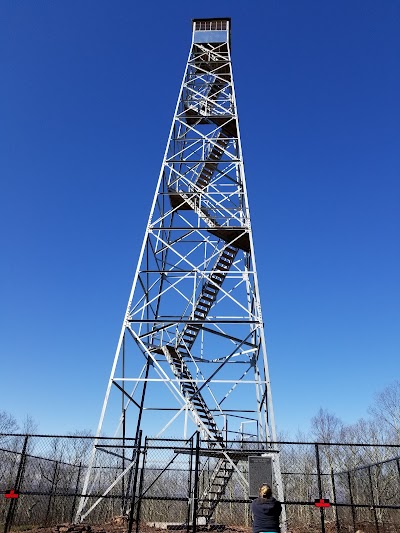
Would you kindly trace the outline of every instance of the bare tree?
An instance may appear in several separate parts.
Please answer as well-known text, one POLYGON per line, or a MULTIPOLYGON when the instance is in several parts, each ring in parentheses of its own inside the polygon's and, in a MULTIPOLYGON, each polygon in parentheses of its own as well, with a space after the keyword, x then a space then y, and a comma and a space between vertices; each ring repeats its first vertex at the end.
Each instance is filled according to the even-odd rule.
POLYGON ((396 380, 380 392, 376 394, 374 404, 369 410, 369 412, 375 420, 383 421, 386 424, 388 432, 388 437, 400 441, 400 381, 396 380))
POLYGON ((0 411, 0 433, 17 433, 19 429, 19 426, 14 416, 10 414, 5 411, 0 411))
POLYGON ((35 421, 31 415, 26 415, 22 425, 22 431, 20 432, 27 434, 33 434, 37 432, 39 426, 37 422, 35 421))
POLYGON ((317 414, 311 419, 311 432, 313 436, 317 441, 326 443, 333 442, 340 440, 344 425, 342 421, 337 416, 322 408, 320 408, 317 414))

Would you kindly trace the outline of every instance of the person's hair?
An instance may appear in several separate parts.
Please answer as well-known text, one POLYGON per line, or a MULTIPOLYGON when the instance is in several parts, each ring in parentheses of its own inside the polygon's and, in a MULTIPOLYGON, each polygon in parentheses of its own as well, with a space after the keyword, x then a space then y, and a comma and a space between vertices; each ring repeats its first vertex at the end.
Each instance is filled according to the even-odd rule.
POLYGON ((259 496, 263 498, 270 498, 272 494, 272 491, 270 486, 266 484, 262 484, 260 487, 259 492, 259 496))

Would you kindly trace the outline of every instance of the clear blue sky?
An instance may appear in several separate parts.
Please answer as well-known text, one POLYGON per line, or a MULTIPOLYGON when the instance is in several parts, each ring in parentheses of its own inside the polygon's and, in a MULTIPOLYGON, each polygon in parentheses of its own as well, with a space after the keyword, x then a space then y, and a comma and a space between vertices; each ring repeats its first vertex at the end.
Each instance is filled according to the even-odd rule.
POLYGON ((295 433, 297 428, 306 429, 320 405, 350 423, 365 415, 374 394, 399 376, 400 316, 399 176, 400 172, 400 3, 396 1, 219 1, 188 2, 76 1, 60 2, 3 0, 0 5, 0 247, 0 407, 22 420, 28 413, 38 421, 40 432, 57 433, 96 428, 105 389, 190 44, 192 17, 232 16, 232 55, 258 268, 277 423, 279 429, 295 433))

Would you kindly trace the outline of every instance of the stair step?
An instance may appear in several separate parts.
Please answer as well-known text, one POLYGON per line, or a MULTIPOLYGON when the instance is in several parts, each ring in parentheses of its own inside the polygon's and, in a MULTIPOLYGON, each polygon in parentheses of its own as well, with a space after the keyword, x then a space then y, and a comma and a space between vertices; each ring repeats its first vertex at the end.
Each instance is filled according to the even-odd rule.
POLYGON ((201 304, 203 307, 207 307, 208 309, 209 310, 212 306, 214 304, 215 300, 208 299, 204 301, 203 302, 204 298, 202 298, 201 303, 201 304))
POLYGON ((207 285, 207 288, 205 289, 204 290, 205 293, 215 296, 217 294, 217 290, 216 290, 215 286, 211 285, 207 285))
POLYGON ((186 331, 183 336, 184 337, 190 337, 192 338, 196 336, 197 332, 195 333, 190 332, 192 331, 186 331))
POLYGON ((216 170, 217 166, 217 162, 207 162, 202 172, 199 177, 206 179, 208 183, 210 182, 212 177, 216 170))
POLYGON ((184 336, 194 337, 195 336, 198 334, 200 328, 197 330, 193 330, 191 329, 187 330, 184 332, 184 336))
POLYGON ((200 300, 199 299, 198 306, 205 307, 208 309, 213 305, 208 302, 202 302, 202 300, 200 300))
POLYGON ((207 421, 207 423, 209 422, 211 426, 212 424, 210 418, 207 414, 203 413, 200 411, 198 411, 198 414, 199 418, 203 419, 203 421, 207 421))

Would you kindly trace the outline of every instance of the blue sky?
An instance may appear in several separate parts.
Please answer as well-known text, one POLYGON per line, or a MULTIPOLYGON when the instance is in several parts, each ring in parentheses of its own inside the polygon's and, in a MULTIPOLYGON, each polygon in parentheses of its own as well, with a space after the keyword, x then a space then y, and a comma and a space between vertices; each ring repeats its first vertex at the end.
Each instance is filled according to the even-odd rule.
POLYGON ((232 56, 241 130, 277 424, 279 429, 294 434, 298 428, 307 430, 310 419, 322 405, 350 424, 366 414, 375 394, 399 376, 400 316, 399 182, 400 160, 400 4, 395 1, 310 2, 286 1, 250 2, 201 2, 135 3, 128 1, 19 2, 7 0, 0 4, 0 218, 1 224, 0 301, 0 407, 21 420, 30 413, 44 433, 63 433, 96 427, 133 275, 190 45, 192 17, 232 16, 232 56))

